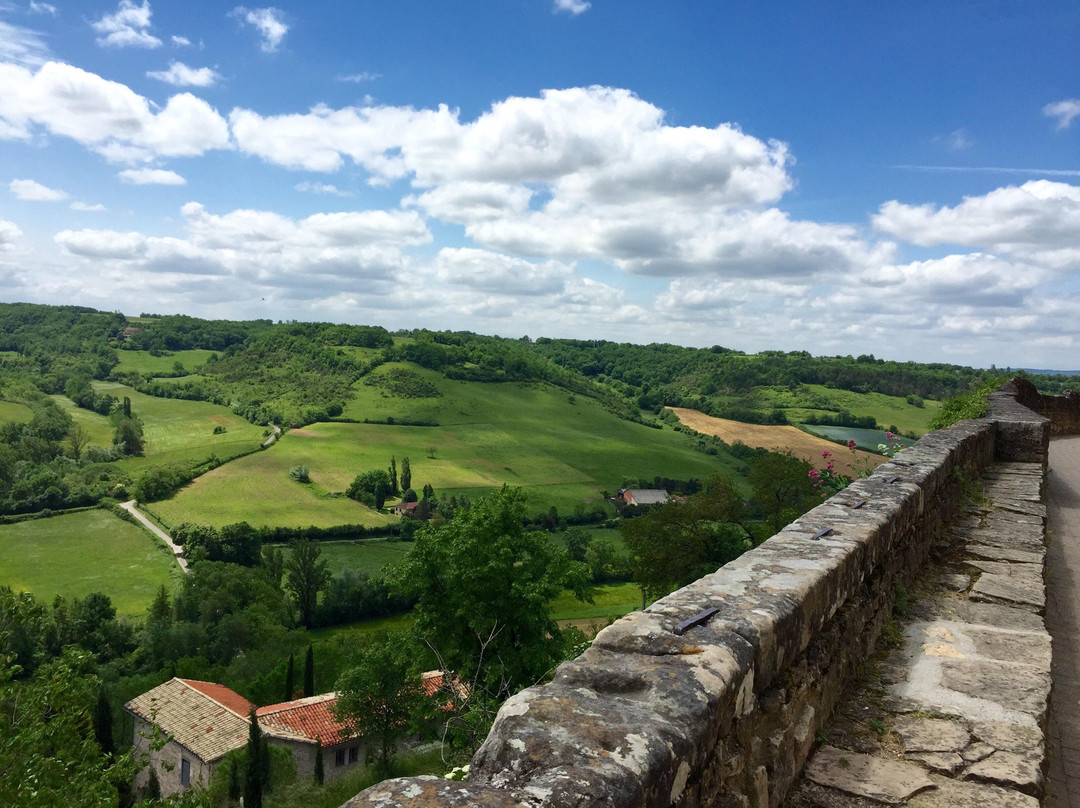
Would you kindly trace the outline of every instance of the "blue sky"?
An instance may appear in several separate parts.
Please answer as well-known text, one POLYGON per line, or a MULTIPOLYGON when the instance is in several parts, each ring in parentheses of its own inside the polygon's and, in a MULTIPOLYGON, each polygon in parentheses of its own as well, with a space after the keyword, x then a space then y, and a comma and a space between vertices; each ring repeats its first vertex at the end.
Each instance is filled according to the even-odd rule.
POLYGON ((1071 2, 885 3, 711 2, 700 0, 514 0, 280 3, 272 7, 205 2, 0 2, 0 300, 83 304, 106 310, 349 322, 521 334, 851 354, 978 365, 1077 368, 1080 339, 1080 5, 1071 2))

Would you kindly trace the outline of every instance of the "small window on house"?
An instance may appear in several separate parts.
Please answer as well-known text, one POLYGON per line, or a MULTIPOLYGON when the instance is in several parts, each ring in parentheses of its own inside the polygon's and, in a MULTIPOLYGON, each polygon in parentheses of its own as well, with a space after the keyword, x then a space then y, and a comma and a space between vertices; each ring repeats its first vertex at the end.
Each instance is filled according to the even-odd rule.
POLYGON ((182 786, 186 787, 190 785, 191 763, 187 758, 182 758, 181 763, 180 781, 182 786))
POLYGON ((343 766, 345 763, 345 749, 338 749, 335 754, 335 766, 343 766))
POLYGON ((358 762, 358 749, 357 745, 349 748, 348 753, 348 760, 350 764, 358 762))

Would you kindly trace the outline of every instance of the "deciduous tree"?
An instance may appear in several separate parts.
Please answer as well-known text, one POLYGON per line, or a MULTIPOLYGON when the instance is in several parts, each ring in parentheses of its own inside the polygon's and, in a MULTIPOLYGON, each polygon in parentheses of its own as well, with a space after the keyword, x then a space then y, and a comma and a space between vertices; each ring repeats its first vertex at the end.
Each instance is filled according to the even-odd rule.
POLYGON ((559 629, 548 613, 547 603, 565 588, 572 588, 584 597, 588 576, 587 567, 572 560, 542 532, 524 531, 525 499, 520 489, 507 488, 482 498, 440 527, 429 525, 418 531, 412 551, 388 573, 393 590, 416 598, 415 627, 418 636, 438 652, 445 665, 461 673, 465 681, 477 681, 491 693, 502 698, 542 677, 560 658, 562 647, 559 629))
POLYGON ((409 638, 404 632, 389 633, 383 632, 370 637, 364 644, 356 664, 340 677, 336 686, 339 696, 334 711, 339 720, 344 722, 352 734, 371 739, 377 744, 376 765, 382 773, 388 772, 398 743, 411 732, 425 700, 420 674, 413 665, 415 655, 411 653, 409 638))
POLYGON ((319 543, 311 540, 296 540, 291 543, 291 553, 285 564, 286 585, 300 614, 301 621, 305 627, 311 627, 319 592, 329 583, 331 576, 327 562, 320 558, 321 550, 319 543))

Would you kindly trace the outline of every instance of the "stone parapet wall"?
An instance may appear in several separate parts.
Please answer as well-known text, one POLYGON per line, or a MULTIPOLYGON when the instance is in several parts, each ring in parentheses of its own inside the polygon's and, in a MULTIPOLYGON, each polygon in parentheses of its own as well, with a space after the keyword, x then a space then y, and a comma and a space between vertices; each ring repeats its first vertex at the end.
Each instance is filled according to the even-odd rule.
POLYGON ((1080 394, 1071 391, 1059 396, 1041 394, 1027 379, 1015 378, 1006 384, 991 396, 995 403, 1005 407, 1020 405, 1051 419, 1051 433, 1055 435, 1073 435, 1080 434, 1080 394))
POLYGON ((363 792, 347 804, 351 808, 382 806, 699 806, 776 808, 792 785, 844 685, 853 679, 869 654, 890 611, 898 585, 907 584, 926 559, 931 544, 985 468, 996 460, 1044 461, 1050 422, 1016 403, 1014 394, 994 399, 989 417, 934 432, 730 564, 604 629, 584 655, 559 667, 550 685, 526 689, 503 704, 490 735, 475 756, 468 782, 413 778, 388 781, 363 792), (708 622, 676 635, 676 625, 710 607, 717 610, 708 622))

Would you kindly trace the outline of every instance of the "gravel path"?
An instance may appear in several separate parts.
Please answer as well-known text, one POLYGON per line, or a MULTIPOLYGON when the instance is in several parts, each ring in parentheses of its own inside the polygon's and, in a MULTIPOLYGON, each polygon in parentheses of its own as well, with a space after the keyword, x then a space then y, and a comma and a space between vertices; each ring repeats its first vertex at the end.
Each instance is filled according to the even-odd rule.
POLYGON ((164 542, 170 549, 173 553, 179 566, 184 573, 188 573, 189 571, 187 562, 184 558, 182 548, 174 543, 169 535, 156 526, 143 514, 137 509, 135 500, 130 500, 119 505, 133 515, 141 524, 164 542))

